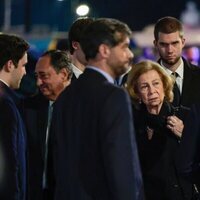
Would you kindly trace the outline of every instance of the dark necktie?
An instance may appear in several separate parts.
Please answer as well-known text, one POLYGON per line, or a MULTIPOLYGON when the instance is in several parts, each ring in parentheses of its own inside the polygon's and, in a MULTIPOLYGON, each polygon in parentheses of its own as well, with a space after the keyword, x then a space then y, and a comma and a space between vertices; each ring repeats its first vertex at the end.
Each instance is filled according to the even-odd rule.
POLYGON ((180 90, 176 82, 176 78, 179 76, 178 73, 174 72, 173 71, 172 75, 175 79, 174 88, 173 86, 174 99, 172 103, 173 105, 177 107, 178 106, 180 105, 180 101, 181 97, 180 90))
POLYGON ((114 80, 114 84, 120 86, 120 77, 118 77, 114 80))
POLYGON ((49 132, 51 121, 53 109, 53 104, 50 104, 48 110, 48 115, 47 126, 46 135, 45 148, 44 163, 43 179, 43 188, 47 188, 48 186, 48 182, 47 171, 48 165, 47 167, 48 163, 49 145, 49 141, 50 135, 49 137, 49 132))

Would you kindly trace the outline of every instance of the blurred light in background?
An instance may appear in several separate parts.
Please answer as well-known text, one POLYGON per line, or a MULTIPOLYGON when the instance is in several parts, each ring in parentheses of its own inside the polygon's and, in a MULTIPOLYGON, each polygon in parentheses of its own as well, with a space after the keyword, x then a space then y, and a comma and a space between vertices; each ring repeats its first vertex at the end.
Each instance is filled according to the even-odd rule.
POLYGON ((77 15, 81 16, 85 16, 88 15, 90 9, 89 9, 88 5, 84 4, 80 5, 79 5, 76 10, 77 15))

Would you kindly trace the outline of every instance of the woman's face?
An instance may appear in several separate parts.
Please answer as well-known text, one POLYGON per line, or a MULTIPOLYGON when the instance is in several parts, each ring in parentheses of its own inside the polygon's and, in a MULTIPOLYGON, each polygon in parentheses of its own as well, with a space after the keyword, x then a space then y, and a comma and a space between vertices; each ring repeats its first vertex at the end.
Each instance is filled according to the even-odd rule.
POLYGON ((164 90, 163 83, 160 76, 158 72, 154 70, 151 70, 143 74, 139 77, 137 82, 138 94, 139 97, 146 106, 149 111, 154 110, 156 110, 156 112, 159 112, 163 102, 165 94, 164 95, 164 90))

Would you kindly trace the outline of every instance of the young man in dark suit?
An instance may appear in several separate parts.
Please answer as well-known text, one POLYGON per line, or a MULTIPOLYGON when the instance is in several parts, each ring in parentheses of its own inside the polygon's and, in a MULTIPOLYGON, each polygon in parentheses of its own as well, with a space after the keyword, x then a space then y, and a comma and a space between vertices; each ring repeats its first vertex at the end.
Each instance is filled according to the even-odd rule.
POLYGON ((129 97, 123 89, 114 85, 114 79, 124 73, 128 69, 133 56, 129 48, 131 32, 127 25, 115 19, 97 19, 87 27, 80 42, 88 63, 84 72, 79 79, 67 88, 61 95, 55 105, 51 130, 54 137, 54 156, 56 188, 55 200, 83 200, 92 199, 113 200, 143 199, 141 172, 139 164, 133 124, 129 97))
MULTIPOLYGON (((182 106, 187 107, 189 111, 192 104, 200 103, 200 67, 194 65, 187 61, 182 55, 182 51, 185 45, 185 42, 183 26, 179 20, 173 17, 168 16, 163 18, 159 19, 155 25, 154 32, 154 39, 155 37, 154 44, 156 49, 157 49, 160 56, 159 62, 163 67, 169 75, 176 74, 174 78, 176 79, 174 86, 174 96, 173 105, 177 107, 182 106)), ((190 192, 191 184, 186 179, 184 184, 182 184, 181 189, 185 197, 190 196, 190 192)), ((187 145, 189 146, 184 146, 185 150, 190 152, 193 148, 192 143, 187 145)), ((182 158, 184 159, 187 154, 183 153, 179 153, 176 159, 182 158)), ((187 127, 188 119, 186 115, 183 116, 184 122, 184 126, 187 127)), ((183 133, 183 138, 185 133, 183 133)), ((178 169, 178 164, 176 166, 178 169)), ((183 179, 181 182, 185 180, 183 179)), ((180 143, 181 145, 182 141, 180 143)))
POLYGON ((53 199, 54 193, 52 166, 48 164, 48 159, 51 152, 49 144, 50 136, 49 131, 51 120, 51 115, 53 107, 53 104, 62 91, 70 84, 72 75, 72 70, 70 61, 69 56, 66 52, 58 50, 51 50, 45 52, 39 59, 36 64, 35 71, 37 85, 40 91, 38 95, 24 100, 24 118, 27 130, 28 146, 28 160, 29 168, 28 172, 29 176, 28 186, 29 196, 29 200, 49 200, 53 199))
POLYGON ((17 107, 19 102, 19 100, 13 90, 19 88, 22 77, 26 74, 25 66, 27 63, 27 51, 29 47, 28 43, 18 36, 5 34, 0 34, 0 150, 1 154, 0 167, 0 199, 5 200, 11 199, 20 200, 26 200, 26 186, 27 182, 26 167, 26 148, 27 150, 26 141, 26 134, 24 124, 21 116, 19 111, 17 107))
MULTIPOLYGON (((159 19, 155 25, 154 32, 154 44, 160 56, 159 62, 166 70, 169 75, 176 73, 176 84, 178 88, 180 95, 177 101, 177 92, 175 92, 173 104, 176 106, 183 106, 190 107, 192 104, 200 102, 200 67, 194 65, 190 63, 184 58, 181 56, 185 43, 184 33, 183 26, 179 20, 173 17, 165 17, 160 19, 159 19)), ((174 87, 174 92, 175 90, 176 87, 174 87)))

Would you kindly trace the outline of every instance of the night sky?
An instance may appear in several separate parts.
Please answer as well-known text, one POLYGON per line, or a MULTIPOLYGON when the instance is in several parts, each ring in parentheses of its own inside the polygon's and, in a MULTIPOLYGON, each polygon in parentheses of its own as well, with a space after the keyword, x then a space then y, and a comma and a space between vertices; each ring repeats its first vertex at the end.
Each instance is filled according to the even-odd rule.
MULTIPOLYGON (((43 25, 49 27, 50 30, 57 31, 68 31, 72 23, 77 17, 74 11, 73 6, 79 3, 87 3, 91 8, 90 17, 107 17, 116 18, 123 21, 127 23, 133 31, 142 30, 147 24, 153 24, 160 18, 168 15, 173 16, 179 18, 181 12, 185 9, 185 5, 188 0, 166 0, 168 1, 160 0, 105 0, 63 0, 61 3, 57 0, 20 0, 14 1, 12 0, 11 22, 12 26, 23 24, 26 24, 30 28, 36 25, 43 25)), ((4 12, 4 1, 0 1, 0 26, 4 25, 3 24, 4 12)), ((200 10, 200 0, 193 0, 197 5, 198 9, 200 10)))
MULTIPOLYGON (((185 9, 185 5, 187 1, 188 0, 166 0, 168 1, 160 0, 124 0, 120 1, 114 0, 88 0, 96 13, 100 15, 98 16, 103 16, 117 18, 125 22, 130 26, 132 30, 138 30, 142 29, 146 25, 155 23, 160 17, 163 17, 168 15, 173 16, 178 18, 180 17, 180 13, 185 9)), ((198 0, 194 1, 200 10, 200 1, 198 0)))

